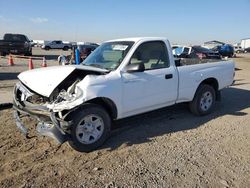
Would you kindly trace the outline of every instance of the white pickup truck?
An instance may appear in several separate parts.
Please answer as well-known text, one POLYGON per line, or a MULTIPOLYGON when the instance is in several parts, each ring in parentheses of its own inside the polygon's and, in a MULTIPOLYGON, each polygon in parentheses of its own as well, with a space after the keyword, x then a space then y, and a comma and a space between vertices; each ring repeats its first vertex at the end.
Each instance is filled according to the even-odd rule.
POLYGON ((38 121, 36 128, 41 135, 49 136, 55 139, 60 143, 67 141, 76 151, 85 152, 91 151, 103 144, 109 134, 112 121, 183 102, 189 102, 191 112, 197 115, 205 115, 211 112, 215 105, 215 101, 220 99, 220 90, 231 85, 234 78, 234 63, 230 61, 209 62, 200 64, 186 65, 181 64, 174 60, 171 47, 167 39, 163 38, 130 38, 108 41, 99 46, 81 65, 73 66, 59 66, 36 69, 21 73, 18 77, 20 81, 16 85, 14 91, 14 115, 18 128, 27 136, 28 130, 22 123, 20 116, 21 114, 35 117, 38 121))
POLYGON ((47 50, 56 49, 61 49, 65 51, 66 51, 72 48, 72 45, 69 43, 65 43, 62 41, 58 40, 56 41, 52 41, 45 44, 40 48, 47 50))

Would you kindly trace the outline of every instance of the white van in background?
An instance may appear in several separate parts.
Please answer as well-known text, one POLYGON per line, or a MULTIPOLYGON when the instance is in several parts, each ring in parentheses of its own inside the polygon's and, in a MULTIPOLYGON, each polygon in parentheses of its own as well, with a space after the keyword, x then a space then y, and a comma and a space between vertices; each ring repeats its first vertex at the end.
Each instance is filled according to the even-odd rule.
POLYGON ((245 38, 247 39, 242 39, 241 42, 241 46, 245 53, 246 52, 250 52, 250 38, 245 38))

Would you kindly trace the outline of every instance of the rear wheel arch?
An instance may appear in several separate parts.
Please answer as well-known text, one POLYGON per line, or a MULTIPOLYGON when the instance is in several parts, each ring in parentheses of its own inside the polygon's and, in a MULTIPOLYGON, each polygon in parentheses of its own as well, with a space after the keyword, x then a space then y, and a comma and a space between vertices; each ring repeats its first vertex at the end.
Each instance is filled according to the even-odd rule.
POLYGON ((196 91, 197 92, 200 87, 200 86, 206 84, 204 85, 209 85, 214 88, 216 96, 216 100, 220 100, 221 98, 220 92, 219 89, 219 83, 217 79, 212 77, 211 77, 209 78, 208 78, 202 81, 197 88, 196 91))
POLYGON ((218 80, 215 78, 208 78, 204 80, 199 84, 201 85, 202 84, 206 84, 212 86, 215 90, 216 92, 218 90, 219 86, 218 80))

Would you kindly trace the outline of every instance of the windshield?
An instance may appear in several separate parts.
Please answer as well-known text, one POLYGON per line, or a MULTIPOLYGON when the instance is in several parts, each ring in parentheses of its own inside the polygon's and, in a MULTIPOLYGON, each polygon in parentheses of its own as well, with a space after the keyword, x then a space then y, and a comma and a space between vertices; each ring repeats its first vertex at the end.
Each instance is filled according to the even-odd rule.
POLYGON ((29 40, 26 36, 19 34, 5 34, 4 38, 5 40, 14 41, 21 41, 21 42, 25 41, 29 41, 29 40))
POLYGON ((131 48, 134 43, 135 42, 127 41, 119 41, 115 42, 110 42, 104 43, 95 50, 83 61, 83 65, 85 65, 97 67, 104 69, 111 70, 113 70, 117 68, 123 60, 126 55, 131 48))

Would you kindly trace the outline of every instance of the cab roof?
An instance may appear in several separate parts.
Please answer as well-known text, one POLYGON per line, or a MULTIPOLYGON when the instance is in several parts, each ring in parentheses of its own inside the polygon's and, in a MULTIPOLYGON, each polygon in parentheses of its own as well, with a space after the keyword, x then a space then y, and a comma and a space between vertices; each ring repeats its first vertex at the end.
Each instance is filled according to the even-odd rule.
POLYGON ((160 40, 165 41, 168 39, 164 37, 135 37, 133 38, 125 38, 117 39, 106 41, 107 42, 125 41, 132 41, 136 43, 140 41, 144 41, 142 42, 149 41, 160 40))

